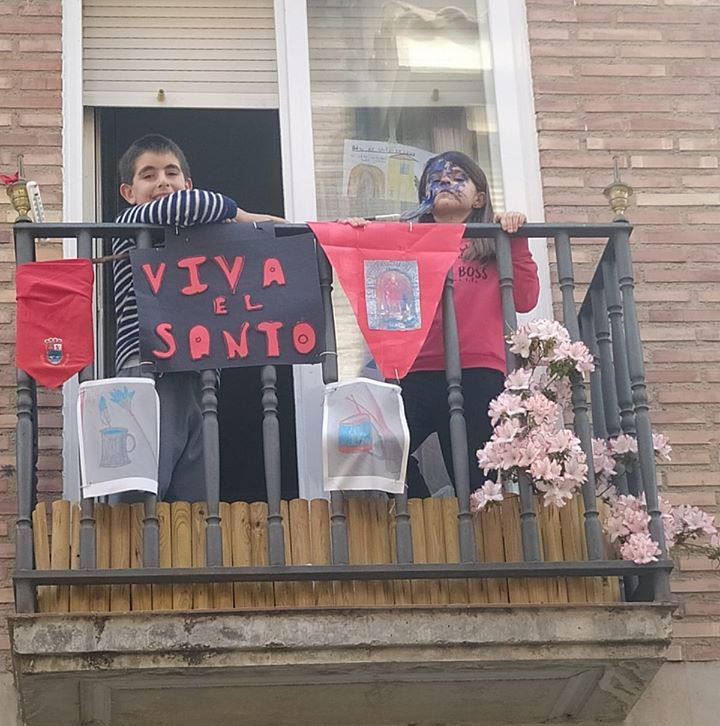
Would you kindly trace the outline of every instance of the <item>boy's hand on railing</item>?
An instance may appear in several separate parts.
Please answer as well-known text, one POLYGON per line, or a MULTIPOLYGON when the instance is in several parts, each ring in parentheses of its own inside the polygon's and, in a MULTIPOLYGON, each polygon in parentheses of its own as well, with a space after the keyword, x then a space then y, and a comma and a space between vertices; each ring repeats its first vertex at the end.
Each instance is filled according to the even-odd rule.
POLYGON ((346 218, 340 218, 335 221, 342 224, 347 224, 353 227, 357 228, 361 228, 370 224, 370 221, 364 218, 360 217, 350 217, 346 218))
POLYGON ((287 220, 283 218, 267 214, 251 213, 239 208, 234 221, 241 222, 258 222, 271 221, 281 223, 287 222, 287 220))
POLYGON ((527 218, 526 215, 520 212, 512 211, 501 213, 497 213, 494 218, 495 222, 500 224, 501 228, 506 232, 510 234, 517 232, 517 230, 527 222, 527 218))

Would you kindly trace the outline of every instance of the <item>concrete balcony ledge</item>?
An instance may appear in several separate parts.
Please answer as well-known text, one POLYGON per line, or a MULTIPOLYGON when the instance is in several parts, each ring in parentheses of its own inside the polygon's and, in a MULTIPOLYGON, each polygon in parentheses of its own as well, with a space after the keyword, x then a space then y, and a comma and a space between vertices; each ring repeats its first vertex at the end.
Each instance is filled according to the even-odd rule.
POLYGON ((11 643, 22 711, 28 726, 141 726, 194 726, 207 723, 261 725, 530 724, 553 720, 585 722, 622 720, 663 663, 670 640, 672 605, 645 604, 445 607, 208 612, 204 611, 115 614, 22 615, 10 618, 11 643))

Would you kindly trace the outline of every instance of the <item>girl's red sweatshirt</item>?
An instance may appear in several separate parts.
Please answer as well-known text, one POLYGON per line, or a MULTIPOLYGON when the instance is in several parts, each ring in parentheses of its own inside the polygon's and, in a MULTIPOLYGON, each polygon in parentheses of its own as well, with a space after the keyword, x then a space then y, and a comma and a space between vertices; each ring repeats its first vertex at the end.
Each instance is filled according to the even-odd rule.
MULTIPOLYGON (((483 261, 470 261, 459 258, 453 265, 454 297, 459 337, 462 368, 491 368, 506 372, 502 306, 496 261, 493 257, 483 261)), ((527 238, 512 238, 511 244, 514 278, 514 301, 517 312, 528 312, 536 305, 539 294, 539 282, 536 265, 531 256, 527 238)), ((410 371, 441 370, 445 369, 442 323, 442 302, 440 302, 427 338, 410 371)))

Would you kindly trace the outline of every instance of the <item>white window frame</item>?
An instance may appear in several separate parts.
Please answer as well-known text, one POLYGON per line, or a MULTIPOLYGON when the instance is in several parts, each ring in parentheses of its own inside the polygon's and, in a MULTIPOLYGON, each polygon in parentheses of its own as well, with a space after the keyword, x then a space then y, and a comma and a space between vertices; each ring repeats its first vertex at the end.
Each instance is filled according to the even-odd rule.
MULTIPOLYGON (((531 221, 544 221, 544 212, 534 109, 527 20, 524 0, 487 0, 497 112, 500 154, 506 207, 525 211, 531 221)), ((289 220, 299 222, 315 219, 317 213, 314 164, 307 13, 306 3, 299 0, 275 0, 275 14, 283 188, 286 215, 289 220)), ((96 204, 94 116, 92 109, 84 110, 82 92, 82 0, 63 0, 62 44, 63 48, 63 214, 66 221, 86 220, 95 217, 96 204)), ((320 366, 295 366, 295 392, 297 439, 298 468, 300 495, 307 498, 322 496, 322 472, 315 442, 306 433, 319 430, 322 399, 322 382, 320 366)), ((79 495, 78 438, 73 402, 77 394, 77 382, 76 377, 64 385, 63 424, 63 489, 65 498, 77 499, 79 495)), ((534 316, 552 317, 549 264, 545 240, 531 240, 531 247, 539 269, 542 290, 534 316)), ((64 255, 73 258, 76 254, 75 240, 65 240, 64 255)))

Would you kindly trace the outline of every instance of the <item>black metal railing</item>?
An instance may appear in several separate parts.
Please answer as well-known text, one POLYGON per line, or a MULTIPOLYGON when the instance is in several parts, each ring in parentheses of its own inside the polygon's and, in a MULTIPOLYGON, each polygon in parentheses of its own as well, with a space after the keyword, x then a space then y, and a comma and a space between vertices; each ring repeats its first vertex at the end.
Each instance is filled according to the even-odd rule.
MULTIPOLYGON (((262 367, 263 449, 268 510, 268 567, 222 567, 222 538, 219 509, 220 485, 217 384, 215 371, 204 371, 201 377, 207 511, 206 568, 159 568, 159 531, 155 495, 145 496, 143 568, 128 570, 96 569, 94 501, 82 499, 80 527, 80 561, 78 570, 34 570, 32 516, 37 490, 37 413, 35 381, 22 370, 17 370, 17 474, 18 508, 15 583, 17 612, 36 611, 36 586, 51 584, 89 584, 293 580, 297 581, 459 578, 623 576, 626 599, 669 600, 669 573, 673 565, 667 556, 660 517, 640 336, 634 299, 628 223, 617 222, 610 224, 526 224, 516 236, 554 239, 562 304, 562 319, 573 340, 585 340, 598 361, 591 379, 591 416, 584 381, 577 375, 571 383, 575 430, 588 459, 592 463, 592 435, 605 437, 624 432, 638 437, 640 471, 619 472, 616 483, 621 490, 645 494, 651 521, 651 533, 662 549, 661 560, 645 565, 607 559, 599 514, 592 465, 582 490, 587 561, 543 562, 532 484, 527 479, 520 482, 521 527, 524 562, 478 563, 470 504, 470 483, 461 379, 461 366, 453 297, 453 277, 449 273, 443 293, 445 356, 451 441, 458 508, 460 563, 414 564, 410 518, 406 493, 395 495, 396 564, 350 565, 344 495, 334 491, 330 498, 331 565, 286 566, 281 499, 280 441, 275 366, 262 367), (576 307, 571 238, 609 238, 579 315, 576 307)), ((162 229, 140 225, 19 223, 15 225, 16 264, 34 261, 37 238, 76 238, 79 257, 92 258, 93 240, 135 236, 138 247, 150 247, 162 234, 162 229)), ((495 238, 501 298, 506 331, 518 327, 513 297, 513 276, 510 236, 495 224, 469 224, 464 236, 495 238)), ((326 331, 326 350, 321 367, 325 384, 338 380, 332 297, 332 268, 318 244, 317 252, 326 331)), ((307 225, 275 225, 277 237, 306 232, 307 225)), ((80 381, 96 376, 92 364, 80 373, 80 381)), ((515 367, 512 354, 508 352, 508 369, 515 367)))

